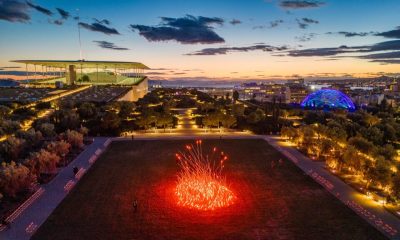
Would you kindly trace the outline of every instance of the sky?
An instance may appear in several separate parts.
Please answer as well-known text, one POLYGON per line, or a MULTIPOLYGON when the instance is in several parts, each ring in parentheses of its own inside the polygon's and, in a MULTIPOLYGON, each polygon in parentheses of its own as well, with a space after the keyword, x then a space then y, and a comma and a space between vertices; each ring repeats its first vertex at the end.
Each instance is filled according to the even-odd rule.
POLYGON ((301 77, 314 78, 370 77, 384 75, 397 75, 400 71, 400 2, 396 0, 199 0, 62 0, 53 1, 46 0, 0 0, 0 70, 10 70, 19 65, 8 62, 17 59, 76 60, 80 59, 79 30, 84 60, 130 61, 141 62, 150 67, 147 73, 151 79, 162 80, 257 80, 284 79, 301 77))

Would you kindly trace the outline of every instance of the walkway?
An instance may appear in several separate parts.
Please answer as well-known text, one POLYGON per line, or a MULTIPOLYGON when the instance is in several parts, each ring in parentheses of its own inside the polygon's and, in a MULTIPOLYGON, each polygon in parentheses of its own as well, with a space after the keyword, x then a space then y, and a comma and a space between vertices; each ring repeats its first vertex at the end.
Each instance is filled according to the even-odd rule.
MULTIPOLYGON (((172 108, 171 111, 177 113, 178 121, 176 128, 163 130, 164 129, 153 129, 145 131, 138 131, 134 132, 134 137, 137 138, 147 139, 150 138, 178 138, 176 137, 185 138, 207 138, 209 137, 214 138, 222 136, 254 136, 254 134, 249 131, 238 131, 231 129, 219 128, 199 128, 195 121, 195 117, 193 114, 196 108, 172 108)), ((131 138, 131 133, 126 137, 131 138)))
POLYGON ((336 197, 349 207, 360 216, 369 222, 369 223, 391 239, 400 239, 400 219, 390 213, 379 204, 363 195, 325 169, 322 163, 313 161, 292 147, 287 144, 278 137, 267 136, 265 139, 268 143, 282 153, 306 173, 312 177, 315 181, 322 185, 325 189, 336 197))
POLYGON ((100 153, 99 149, 104 149, 106 144, 109 142, 108 138, 95 138, 94 142, 90 145, 72 162, 66 167, 61 170, 53 180, 49 183, 41 186, 44 191, 35 201, 17 216, 11 224, 11 226, 0 233, 0 239, 15 240, 28 240, 35 231, 47 218, 73 187, 77 181, 85 172, 90 166, 93 161, 93 155, 100 153), (76 165, 80 170, 76 177, 73 175, 73 169, 76 165))

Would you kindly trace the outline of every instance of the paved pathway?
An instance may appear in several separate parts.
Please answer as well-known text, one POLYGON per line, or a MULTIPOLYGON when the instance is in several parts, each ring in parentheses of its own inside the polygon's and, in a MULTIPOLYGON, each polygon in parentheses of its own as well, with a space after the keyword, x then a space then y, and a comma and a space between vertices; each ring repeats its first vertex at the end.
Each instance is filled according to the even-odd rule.
POLYGON ((325 169, 322 163, 313 161, 295 149, 286 144, 278 137, 266 136, 265 140, 291 160, 300 168, 317 182, 321 185, 345 204, 355 211, 358 215, 362 217, 384 234, 391 239, 400 239, 400 219, 395 216, 386 210, 379 204, 363 195, 325 169))
POLYGON ((107 142, 109 142, 108 138, 95 138, 94 142, 90 145, 72 162, 66 167, 61 170, 51 182, 42 186, 44 192, 11 223, 11 226, 0 233, 0 239, 3 240, 28 240, 38 227, 42 224, 73 187, 77 181, 92 164, 88 160, 93 160, 92 156, 99 153, 98 149, 104 149, 107 142), (73 173, 73 169, 75 166, 81 169, 75 178, 73 173))

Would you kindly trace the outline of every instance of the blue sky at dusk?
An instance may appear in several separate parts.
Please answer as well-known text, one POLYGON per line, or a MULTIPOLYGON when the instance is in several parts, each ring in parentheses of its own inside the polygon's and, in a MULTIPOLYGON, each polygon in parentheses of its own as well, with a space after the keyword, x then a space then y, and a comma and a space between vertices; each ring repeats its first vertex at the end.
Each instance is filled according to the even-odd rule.
POLYGON ((88 60, 132 61, 142 62, 152 68, 148 74, 154 79, 205 79, 238 80, 278 79, 296 76, 310 77, 369 76, 400 73, 400 21, 398 17, 400 10, 399 0, 304 0, 228 0, 224 1, 164 0, 138 1, 116 0, 112 1, 98 0, 77 1, 71 0, 43 1, 0 0, 0 68, 16 66, 8 61, 15 59, 39 59, 74 60, 79 58, 78 24, 80 27, 84 58, 88 60))

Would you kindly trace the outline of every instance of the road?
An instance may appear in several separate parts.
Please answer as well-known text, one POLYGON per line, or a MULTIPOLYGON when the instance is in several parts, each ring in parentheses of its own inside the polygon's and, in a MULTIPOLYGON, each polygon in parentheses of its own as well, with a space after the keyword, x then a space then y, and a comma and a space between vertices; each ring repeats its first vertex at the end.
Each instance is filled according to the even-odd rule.
POLYGON ((52 181, 47 184, 40 186, 43 188, 44 192, 15 218, 15 220, 11 223, 10 227, 0 232, 0 239, 15 240, 28 240, 35 231, 48 217, 73 187, 79 179, 91 165, 89 159, 100 149, 105 149, 104 143, 106 144, 109 138, 103 138, 95 138, 94 142, 86 148, 83 152, 79 154, 77 158, 66 167, 62 169, 52 181), (76 165, 81 171, 75 177, 73 173, 73 169, 76 165))
POLYGON ((265 139, 268 143, 282 153, 302 170, 309 175, 318 183, 322 185, 325 189, 336 197, 355 212, 384 234, 391 239, 400 239, 400 219, 389 212, 380 204, 360 193, 347 184, 324 168, 324 163, 313 161, 309 158, 305 156, 294 148, 283 141, 278 137, 267 136, 265 139))

